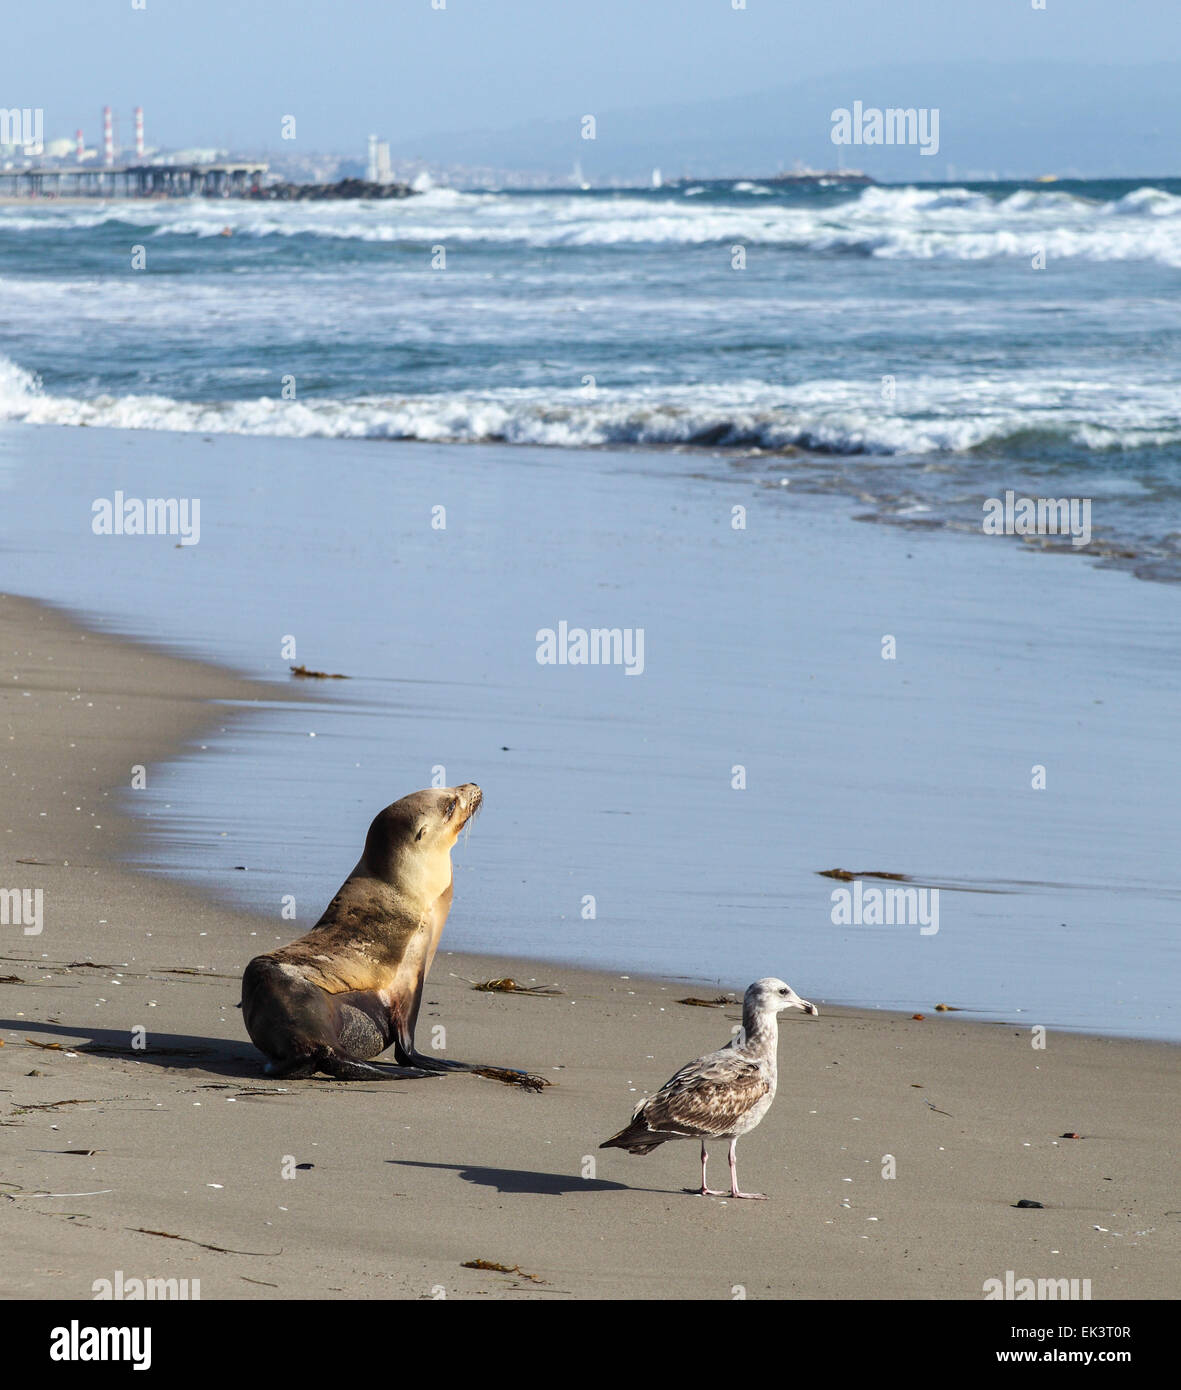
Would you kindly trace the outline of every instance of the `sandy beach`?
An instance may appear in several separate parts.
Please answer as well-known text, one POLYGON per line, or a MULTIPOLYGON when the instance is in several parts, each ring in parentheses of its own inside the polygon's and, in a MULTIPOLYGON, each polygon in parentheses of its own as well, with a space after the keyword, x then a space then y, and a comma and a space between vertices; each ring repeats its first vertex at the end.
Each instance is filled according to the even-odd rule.
MULTIPOLYGON (((1089 1278, 1094 1299, 1171 1296, 1179 1248, 1171 1178, 1178 1049, 1169 1045, 1055 1032, 1036 1050, 1027 1026, 974 1023, 915 999, 921 1019, 830 1006, 803 977, 789 982, 822 1006, 819 1019, 788 1014, 781 1031, 779 1096, 766 1122, 738 1148, 743 1182, 769 1193, 765 1204, 690 1196, 697 1175, 695 1145, 666 1145, 645 1159, 596 1148, 679 1064, 725 1041, 739 1011, 677 1004, 685 996, 717 997, 716 986, 598 972, 488 955, 440 953, 427 988, 422 1025, 445 1024, 448 1054, 527 1068, 553 1082, 538 1095, 473 1076, 384 1084, 264 1080, 236 1010, 240 973, 250 952, 293 933, 122 865, 137 830, 116 800, 135 763, 151 768, 190 741, 214 739, 256 703, 285 699, 290 691, 77 626, 67 615, 9 596, 0 601, 0 641, 7 678, 0 694, 9 792, 2 864, 6 885, 45 893, 41 934, 5 927, 0 1061, 7 1257, 0 1278, 3 1297, 90 1299, 95 1281, 116 1276, 200 1280, 201 1298, 735 1298, 981 1298, 989 1278, 1089 1278), (543 998, 477 993, 468 982, 507 975, 563 991, 543 998), (463 1267, 477 1259, 506 1265, 510 1274, 463 1267)), ((453 921, 476 911, 475 888, 459 882, 453 921)))

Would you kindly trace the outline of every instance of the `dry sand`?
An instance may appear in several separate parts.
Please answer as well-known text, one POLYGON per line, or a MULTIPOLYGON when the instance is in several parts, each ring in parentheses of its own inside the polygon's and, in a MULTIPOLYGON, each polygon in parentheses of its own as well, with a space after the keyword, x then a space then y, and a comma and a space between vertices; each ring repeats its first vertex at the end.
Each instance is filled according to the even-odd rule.
MULTIPOLYGON (((763 1203, 694 1197, 696 1146, 670 1143, 644 1159, 596 1148, 677 1065, 724 1042, 739 1011, 676 1004, 711 987, 441 952, 428 985, 418 1041, 443 1024, 448 1055, 528 1068, 553 1080, 539 1096, 473 1076, 378 1084, 264 1080, 235 1006, 244 962, 279 936, 275 919, 252 918, 120 866, 135 830, 116 800, 138 762, 149 767, 195 737, 214 739, 239 702, 284 698, 288 692, 96 633, 23 599, 0 598, 1 693, 7 803, 0 887, 45 890, 42 935, 4 926, 0 1028, 0 1124, 5 1125, 2 1200, 6 1233, 0 1295, 90 1299, 96 1279, 197 1278, 205 1298, 658 1297, 980 1298, 990 1277, 1089 1278, 1093 1299, 1173 1296, 1178 1254, 1174 1161, 1179 1050, 1169 1045, 1051 1033, 1039 1051, 1025 1026, 972 1024, 916 998, 924 1021, 822 1005, 819 1019, 790 1013, 781 1028, 779 1096, 765 1123, 738 1146, 742 1184, 770 1195, 763 1203), (474 993, 467 981, 502 975, 561 987, 559 996, 519 997, 474 993), (477 1258, 519 1268, 524 1274, 463 1269, 477 1258), (146 1028, 146 1051, 131 1050, 134 1028, 146 1028), (77 1044, 82 1050, 40 1050, 34 1044, 77 1044)), ((710 1177, 725 1175, 724 1146, 717 1145, 710 1177)), ((807 979, 789 980, 815 1000, 807 979)))

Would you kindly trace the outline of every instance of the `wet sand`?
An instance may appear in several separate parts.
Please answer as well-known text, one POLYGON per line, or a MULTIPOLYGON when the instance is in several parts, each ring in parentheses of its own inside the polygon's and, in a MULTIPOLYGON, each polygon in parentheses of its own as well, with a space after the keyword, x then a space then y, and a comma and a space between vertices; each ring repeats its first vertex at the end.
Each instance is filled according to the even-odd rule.
MULTIPOLYGON (((645 1159, 596 1148, 678 1065, 726 1040, 738 1010, 677 1004, 717 987, 441 951, 427 988, 420 1034, 442 1023, 448 1055, 529 1068, 553 1081, 540 1095, 472 1076, 379 1084, 265 1080, 240 1022, 237 980, 248 956, 294 934, 278 920, 238 912, 122 866, 136 829, 115 803, 136 764, 151 769, 183 747, 213 741, 255 702, 291 698, 290 691, 97 633, 23 599, 0 602, 0 726, 6 745, 3 887, 44 891, 41 934, 4 926, 0 992, 0 1121, 7 1131, 1 1188, 7 1232, 0 1296, 91 1299, 93 1281, 123 1277, 200 1279, 201 1298, 660 1297, 981 1298, 989 1278, 1089 1278, 1093 1298, 1171 1297, 1178 1254, 1173 1167, 1179 1050, 1170 1045, 1051 1032, 1038 1050, 1027 1025, 974 1023, 915 999, 925 1019, 833 1007, 802 977, 789 982, 822 1007, 819 1019, 788 1014, 781 1031, 779 1096, 764 1124, 738 1147, 743 1185, 769 1194, 764 1204, 695 1197, 696 1145, 667 1144, 645 1159), (479 994, 468 982, 504 974, 563 990, 546 998, 479 994), (464 1269, 472 1260, 495 1261, 525 1274, 464 1269)), ((461 879, 451 919, 475 911, 478 885, 461 879)), ((724 1173, 724 1146, 716 1146, 712 1177, 724 1173)))

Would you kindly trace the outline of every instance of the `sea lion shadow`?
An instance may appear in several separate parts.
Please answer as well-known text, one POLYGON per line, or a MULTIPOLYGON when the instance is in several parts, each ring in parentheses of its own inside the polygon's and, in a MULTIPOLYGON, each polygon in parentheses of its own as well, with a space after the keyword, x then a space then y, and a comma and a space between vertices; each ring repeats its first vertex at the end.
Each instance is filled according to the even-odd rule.
POLYGON ((62 1051, 77 1052, 81 1056, 118 1058, 165 1069, 200 1070, 219 1075, 240 1078, 258 1078, 261 1074, 263 1058, 242 1051, 243 1045, 226 1039, 148 1031, 143 1050, 133 1048, 129 1029, 104 1029, 86 1025, 71 1026, 66 1024, 7 1018, 0 1020, 0 1028, 21 1032, 22 1036, 50 1034, 72 1039, 62 1045, 62 1051), (85 1042, 72 1041, 80 1037, 88 1038, 85 1042))
POLYGON ((399 1166, 453 1171, 464 1181, 495 1188, 499 1193, 543 1195, 565 1195, 574 1193, 636 1190, 624 1184, 598 1179, 584 1179, 576 1175, 541 1172, 399 1159, 387 1159, 386 1162, 399 1166))

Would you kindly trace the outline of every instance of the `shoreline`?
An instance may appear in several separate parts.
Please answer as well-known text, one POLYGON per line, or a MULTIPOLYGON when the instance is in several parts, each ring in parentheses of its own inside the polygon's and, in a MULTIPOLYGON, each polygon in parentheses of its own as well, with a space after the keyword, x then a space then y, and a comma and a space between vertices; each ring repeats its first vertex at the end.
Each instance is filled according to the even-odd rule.
MULTIPOLYGON (((738 1011, 676 1005, 683 982, 448 951, 446 936, 424 997, 423 1030, 443 1022, 449 1054, 530 1068, 556 1083, 539 1097, 471 1076, 416 1083, 271 1082, 263 1078, 234 1006, 244 959, 307 928, 229 909, 177 884, 145 877, 117 860, 135 823, 109 803, 131 763, 153 765, 185 741, 212 737, 233 709, 284 694, 217 668, 94 632, 29 599, 0 598, 0 633, 19 677, 0 692, 15 786, 4 873, 46 891, 45 933, 5 936, 6 982, 0 1070, 12 1142, 5 1170, 13 1253, 0 1280, 2 1297, 90 1298, 94 1280, 126 1274, 202 1279, 202 1298, 405 1297, 597 1298, 728 1297, 739 1283, 754 1297, 982 1297, 984 1280, 1017 1274, 1091 1278, 1094 1298, 1169 1297, 1177 1244, 1168 1180, 1169 1132, 1160 1101, 1175 1084, 1181 1055, 1175 1045, 1054 1032, 1039 1052, 1018 1027, 929 1014, 925 1021, 822 1004, 821 1017, 785 1020, 780 1046, 780 1094, 764 1125, 742 1145, 743 1177, 772 1196, 767 1204, 685 1196, 695 1179, 696 1145, 671 1143, 644 1160, 596 1150, 636 1101, 683 1062, 722 1042, 738 1011), (478 994, 465 981, 510 973, 566 992, 539 998, 478 994), (462 1269, 470 1259, 494 1260, 543 1279, 462 1269), (285 1154, 313 1167, 282 1181, 285 1154), (104 1049, 42 1051, 24 1040, 104 1049), (135 1027, 148 1027, 147 1050, 128 1046, 135 1027), (897 1180, 880 1177, 885 1154, 897 1159, 897 1180), (1042 1200, 1045 1211, 1015 1210, 1019 1199, 1042 1200)), ((453 919, 478 911, 478 889, 459 884, 453 919)), ((810 998, 808 979, 788 980, 810 998)))
MULTIPOLYGON (((214 429, 212 437, 247 444, 260 441, 289 440, 416 448, 426 451, 439 448, 486 449, 554 454, 623 455, 684 460, 686 466, 678 471, 682 477, 732 481, 772 490, 775 485, 769 473, 756 479, 750 471, 758 468, 782 473, 793 494, 835 501, 856 521, 915 535, 926 534, 1003 543, 1007 549, 1088 561, 1093 569, 1125 573, 1142 582, 1169 585, 1181 583, 1181 574, 1170 568, 1174 557, 1162 556, 1143 542, 1118 534, 1102 534, 1082 546, 1073 545, 1069 534, 985 533, 983 519, 976 525, 975 513, 950 508, 942 498, 926 504, 933 515, 924 516, 894 509, 895 491, 905 491, 905 473, 879 494, 866 490, 874 475, 825 475, 825 470, 852 464, 866 470, 895 465, 911 466, 924 455, 829 452, 797 445, 772 448, 687 442, 587 442, 568 447, 541 440, 510 440, 499 438, 311 434, 293 435, 214 429)), ((28 429, 128 433, 169 440, 202 437, 209 427, 165 429, 152 425, 127 426, 109 423, 42 421, 0 418, 0 427, 28 429)))
POLYGON ((1159 961, 1170 959, 1176 888, 1162 880, 1150 846, 1177 803, 1157 749, 1170 707, 1172 603, 1167 591, 1116 575, 1102 582, 1027 549, 961 546, 956 538, 861 526, 827 500, 669 467, 659 454, 393 446, 389 463, 359 441, 172 437, 167 448, 134 432, 17 430, 0 434, 23 589, 70 608, 81 594, 97 627, 249 673, 293 694, 244 717, 209 750, 187 748, 166 761, 144 791, 120 793, 158 832, 137 840, 129 861, 264 915, 287 893, 320 912, 377 807, 453 763, 452 780, 480 780, 492 808, 457 862, 457 882, 480 893, 481 912, 448 928, 457 949, 597 968, 610 961, 657 976, 741 984, 767 971, 808 979, 811 996, 906 1014, 944 1002, 994 1022, 1026 1017, 1079 1032, 1179 1041, 1159 961), (891 870, 945 890, 942 934, 834 928, 826 869, 891 870), (538 668, 534 631, 563 613, 647 624, 654 658, 644 679, 538 668), (200 546, 91 536, 91 500, 117 485, 150 497, 163 485, 204 499, 200 546), (326 469, 342 477, 342 494, 318 515, 316 546, 289 546, 326 469), (353 678, 294 691, 278 634, 299 632, 298 662, 353 678), (728 965, 720 962, 707 924, 719 914, 733 922, 728 965), (360 595, 377 584, 395 599, 376 628, 360 595), (724 775, 736 760, 752 767, 752 787, 736 797, 724 775), (1028 763, 1051 761, 1051 790, 1030 795, 1028 763), (577 887, 605 904, 592 931, 580 920, 577 887), (452 526, 442 536, 425 525, 436 502, 449 502, 452 526), (360 579, 341 598, 336 559, 347 552, 360 579), (729 528, 736 497, 751 509, 749 536, 729 528), (548 532, 576 500, 577 523, 560 542, 548 532), (881 633, 898 633, 898 661, 883 661, 881 633), (604 543, 615 557, 612 584, 601 584, 604 543), (557 590, 536 588, 535 573, 560 575, 557 590), (778 848, 768 819, 792 827, 778 848))

